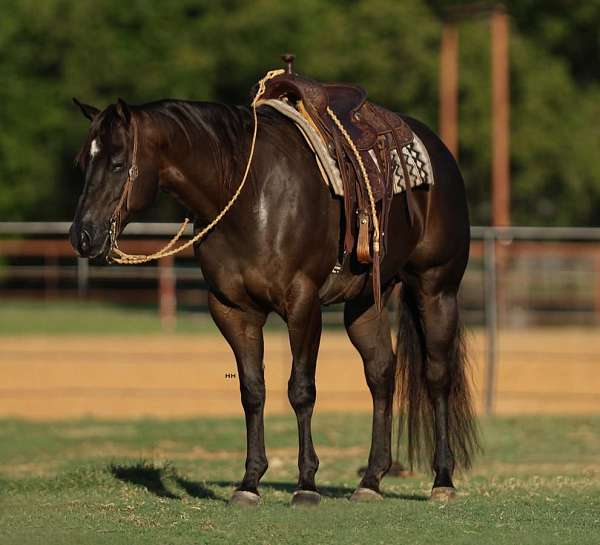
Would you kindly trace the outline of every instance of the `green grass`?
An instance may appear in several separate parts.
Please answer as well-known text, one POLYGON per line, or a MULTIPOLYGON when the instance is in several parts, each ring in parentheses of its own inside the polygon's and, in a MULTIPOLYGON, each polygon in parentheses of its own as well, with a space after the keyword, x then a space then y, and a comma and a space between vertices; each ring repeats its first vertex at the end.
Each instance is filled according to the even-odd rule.
MULTIPOLYGON (((164 331, 156 307, 123 305, 93 301, 78 301, 8 300, 0 303, 0 336, 5 335, 120 335, 160 333, 164 331)), ((175 333, 219 334, 218 330, 206 310, 194 312, 180 309, 177 313, 175 333)), ((326 328, 340 329, 341 321, 336 315, 340 309, 334 306, 324 310, 335 318, 324 322, 326 328)), ((269 318, 266 326, 267 330, 280 330, 285 327, 281 319, 273 313, 269 318)))
MULTIPOLYGON (((119 335, 159 333, 162 329, 157 309, 152 307, 139 307, 89 301, 38 301, 19 300, 15 301, 4 301, 0 306, 0 335, 119 335)), ((179 333, 219 333, 207 312, 178 312, 175 331, 179 333)))
POLYGON ((367 460, 370 420, 368 415, 315 415, 314 436, 322 464, 317 478, 325 499, 314 511, 291 509, 289 503, 296 476, 296 421, 285 416, 267 419, 267 442, 271 466, 262 483, 263 504, 257 509, 244 510, 227 506, 227 501, 243 471, 244 427, 242 419, 200 419, 184 421, 119 421, 84 420, 54 423, 32 423, 10 420, 0 421, 0 543, 5 544, 219 544, 385 544, 392 543, 511 544, 600 544, 600 417, 527 417, 484 420, 485 452, 472 472, 456 479, 462 495, 449 505, 425 502, 432 478, 423 472, 409 478, 386 478, 384 482, 385 501, 377 504, 352 504, 346 500, 359 480, 355 470, 367 460))

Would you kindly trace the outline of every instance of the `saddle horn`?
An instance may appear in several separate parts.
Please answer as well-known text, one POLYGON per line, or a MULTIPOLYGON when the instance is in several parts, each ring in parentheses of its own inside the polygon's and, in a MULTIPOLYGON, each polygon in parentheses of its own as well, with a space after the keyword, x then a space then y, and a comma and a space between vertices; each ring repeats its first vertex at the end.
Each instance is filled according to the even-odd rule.
POLYGON ((294 69, 293 64, 295 59, 295 55, 290 53, 286 53, 281 56, 282 60, 286 63, 287 67, 286 70, 287 74, 291 75, 294 73, 294 69))

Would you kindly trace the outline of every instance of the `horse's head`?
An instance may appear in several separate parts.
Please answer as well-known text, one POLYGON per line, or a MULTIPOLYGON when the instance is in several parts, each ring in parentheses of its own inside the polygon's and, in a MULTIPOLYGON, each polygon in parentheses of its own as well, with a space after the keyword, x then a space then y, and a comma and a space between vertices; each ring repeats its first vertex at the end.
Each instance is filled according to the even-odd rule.
POLYGON ((71 244, 80 256, 91 258, 101 255, 110 255, 113 243, 129 221, 132 213, 144 209, 152 203, 156 194, 158 174, 158 158, 150 142, 142 135, 142 113, 131 110, 121 99, 101 112, 96 108, 74 100, 84 114, 92 123, 86 140, 77 157, 77 161, 84 175, 84 186, 70 231, 71 244))

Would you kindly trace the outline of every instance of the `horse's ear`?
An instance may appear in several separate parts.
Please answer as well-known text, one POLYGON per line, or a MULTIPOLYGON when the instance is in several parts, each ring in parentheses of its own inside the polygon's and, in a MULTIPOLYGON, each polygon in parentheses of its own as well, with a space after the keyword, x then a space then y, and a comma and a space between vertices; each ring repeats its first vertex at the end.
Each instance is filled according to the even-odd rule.
POLYGON ((73 102, 80 108, 83 115, 91 121, 95 118, 100 111, 99 109, 93 106, 86 104, 80 102, 77 98, 73 97, 73 102))
POLYGON ((119 98, 118 99, 116 107, 117 115, 121 118, 125 125, 129 125, 131 117, 130 109, 123 99, 119 98))

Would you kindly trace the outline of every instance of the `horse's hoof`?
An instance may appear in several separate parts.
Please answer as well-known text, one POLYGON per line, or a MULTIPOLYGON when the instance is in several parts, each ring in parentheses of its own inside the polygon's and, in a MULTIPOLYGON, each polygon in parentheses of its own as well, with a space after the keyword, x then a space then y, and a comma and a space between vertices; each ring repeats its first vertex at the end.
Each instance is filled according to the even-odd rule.
POLYGON ((431 494, 429 500, 434 501, 446 502, 452 500, 456 498, 456 491, 454 487, 436 487, 432 489, 431 494))
POLYGON ((319 505, 321 498, 320 494, 316 491, 304 490, 296 490, 293 494, 291 504, 293 507, 302 506, 310 506, 310 507, 319 505))
POLYGON ((259 495, 249 491, 240 490, 236 490, 232 496, 229 503, 231 505, 245 507, 255 507, 259 505, 260 501, 260 497, 259 495))
POLYGON ((350 498, 351 501, 361 502, 365 502, 382 501, 383 497, 380 493, 368 488, 362 487, 358 487, 354 492, 350 498))

